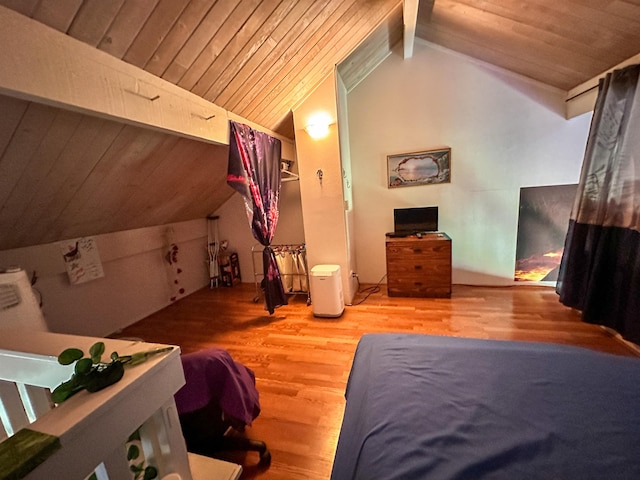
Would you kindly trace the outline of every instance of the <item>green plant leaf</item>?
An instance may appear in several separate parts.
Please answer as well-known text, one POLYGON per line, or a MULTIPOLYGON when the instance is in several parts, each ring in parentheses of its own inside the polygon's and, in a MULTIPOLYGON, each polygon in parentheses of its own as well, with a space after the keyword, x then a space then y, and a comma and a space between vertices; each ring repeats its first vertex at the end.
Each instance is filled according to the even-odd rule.
POLYGON ((58 357, 58 362, 62 365, 69 365, 76 361, 80 359, 84 356, 84 352, 77 348, 68 348, 63 351, 58 357))
POLYGON ((90 355, 92 360, 94 364, 100 363, 102 355, 103 354, 105 350, 105 346, 104 342, 97 342, 91 346, 90 351, 90 355))
POLYGON ((71 379, 57 386, 51 394, 51 398, 54 403, 60 404, 83 388, 83 387, 77 383, 77 378, 74 374, 71 379))
POLYGON ((89 480, 98 480, 97 474, 94 472, 86 479, 89 480))
POLYGON ((136 459, 140 456, 140 451, 137 445, 130 445, 127 452, 127 460, 130 461, 136 459))
POLYGON ((91 371, 93 364, 92 360, 88 358, 82 358, 76 362, 74 369, 75 373, 79 375, 85 375, 89 373, 91 371))

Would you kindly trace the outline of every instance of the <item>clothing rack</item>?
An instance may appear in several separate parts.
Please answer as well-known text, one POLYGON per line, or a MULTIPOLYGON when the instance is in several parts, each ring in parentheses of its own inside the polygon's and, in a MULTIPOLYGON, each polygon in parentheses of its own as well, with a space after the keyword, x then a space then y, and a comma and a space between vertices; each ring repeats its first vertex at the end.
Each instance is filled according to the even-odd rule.
POLYGON ((219 216, 213 215, 209 215, 207 218, 207 237, 208 235, 207 246, 208 262, 210 282, 210 288, 218 287, 220 283, 220 269, 218 261, 220 246, 218 224, 219 216))
POLYGON ((290 170, 293 162, 288 160, 283 160, 281 163, 281 182, 295 181, 299 180, 299 176, 295 173, 290 170))
MULTIPOLYGON (((307 295, 307 305, 311 304, 310 290, 309 285, 309 274, 306 255, 306 246, 303 244, 281 244, 270 246, 274 252, 285 294, 290 295, 307 295)), ((255 281, 256 295, 253 302, 258 302, 262 294, 261 282, 264 276, 263 271, 262 258, 262 254, 264 247, 261 245, 256 245, 252 247, 252 261, 255 281)))

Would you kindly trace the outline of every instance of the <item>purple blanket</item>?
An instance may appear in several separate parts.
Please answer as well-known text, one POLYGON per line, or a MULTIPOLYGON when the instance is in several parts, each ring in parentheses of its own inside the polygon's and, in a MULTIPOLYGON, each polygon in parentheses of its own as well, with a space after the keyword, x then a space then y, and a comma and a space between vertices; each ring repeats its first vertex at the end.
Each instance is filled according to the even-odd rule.
POLYGON ((250 426, 252 421, 260 414, 259 395, 255 385, 255 376, 252 370, 233 360, 229 353, 221 349, 212 348, 202 351, 181 356, 186 383, 174 396, 179 414, 189 413, 205 407, 210 401, 217 400, 222 410, 228 415, 250 426))

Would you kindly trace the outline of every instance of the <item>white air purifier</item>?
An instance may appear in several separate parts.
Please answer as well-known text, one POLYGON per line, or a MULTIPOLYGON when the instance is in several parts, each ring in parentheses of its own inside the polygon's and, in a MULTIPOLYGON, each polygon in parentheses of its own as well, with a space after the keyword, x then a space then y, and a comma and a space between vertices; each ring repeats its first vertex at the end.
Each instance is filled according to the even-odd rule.
POLYGON ((310 285, 313 315, 319 317, 337 317, 341 316, 344 310, 344 303, 341 278, 341 270, 339 265, 316 265, 311 269, 310 276, 310 285))

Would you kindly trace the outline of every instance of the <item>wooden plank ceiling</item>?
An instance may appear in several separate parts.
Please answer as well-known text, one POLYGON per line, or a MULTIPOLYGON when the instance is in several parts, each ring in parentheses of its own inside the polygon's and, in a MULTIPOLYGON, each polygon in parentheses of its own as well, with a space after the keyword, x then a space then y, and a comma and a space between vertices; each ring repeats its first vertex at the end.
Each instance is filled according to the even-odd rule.
POLYGON ((50 242, 80 236, 117 231, 206 217, 211 211, 211 206, 224 203, 232 193, 226 187, 227 147, 206 143, 34 103, 0 96, 0 151, 4 152, 0 161, 0 250, 50 242))
MULTIPOLYGON (((238 115, 290 138, 294 137, 291 109, 300 102, 337 66, 348 89, 355 87, 403 38, 402 0, 0 0, 0 4, 190 91, 238 115)), ((0 97, 0 250, 71 238, 204 217, 219 207, 233 192, 225 186, 226 148, 71 113, 20 100, 0 97)), ((420 0, 416 33, 417 37, 510 70, 566 91, 640 52, 640 0, 420 0)))
POLYGON ((394 10, 401 18, 400 0, 108 0, 0 0, 2 4, 126 62, 134 65, 179 86, 253 122, 293 138, 290 109, 307 95, 381 22, 394 10))
POLYGON ((417 37, 567 91, 632 57, 640 52, 640 0, 433 0, 429 2, 421 1, 418 16, 417 37))

